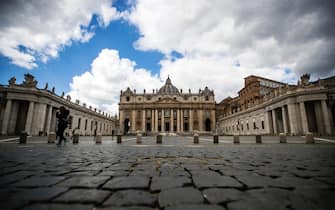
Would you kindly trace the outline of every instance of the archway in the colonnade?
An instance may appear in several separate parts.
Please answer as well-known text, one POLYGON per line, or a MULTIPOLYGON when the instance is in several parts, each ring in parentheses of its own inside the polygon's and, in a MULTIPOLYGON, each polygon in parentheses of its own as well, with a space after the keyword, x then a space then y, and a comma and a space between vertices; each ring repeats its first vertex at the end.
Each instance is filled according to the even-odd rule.
POLYGON ((322 117, 321 115, 317 116, 316 113, 316 111, 318 111, 318 113, 321 113, 321 105, 319 101, 308 101, 304 103, 305 105, 307 119, 308 129, 309 132, 318 133, 322 133, 322 127, 321 127, 323 123, 322 121, 322 117), (316 109, 317 107, 317 110, 316 109))
POLYGON ((127 134, 129 130, 130 126, 130 121, 127 117, 124 121, 124 133, 127 134))
POLYGON ((211 122, 209 118, 208 117, 205 121, 205 131, 211 131, 211 122))
POLYGON ((15 129, 15 134, 17 135, 21 133, 21 132, 25 130, 25 127, 27 115, 29 105, 28 101, 18 101, 18 110, 16 122, 15 129))

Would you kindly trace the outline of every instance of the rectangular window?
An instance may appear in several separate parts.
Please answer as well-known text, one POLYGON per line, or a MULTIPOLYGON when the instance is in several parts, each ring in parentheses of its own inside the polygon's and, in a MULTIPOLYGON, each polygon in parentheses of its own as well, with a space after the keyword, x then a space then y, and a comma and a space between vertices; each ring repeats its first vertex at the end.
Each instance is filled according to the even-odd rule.
POLYGON ((164 117, 170 117, 170 110, 166 110, 165 112, 164 110, 164 117))
POLYGON ((262 126, 262 130, 263 129, 265 128, 264 123, 264 121, 261 122, 262 126))
POLYGON ((184 110, 183 113, 184 117, 189 117, 189 110, 184 110))
POLYGON ((85 130, 87 130, 87 126, 88 120, 86 118, 85 123, 85 130))

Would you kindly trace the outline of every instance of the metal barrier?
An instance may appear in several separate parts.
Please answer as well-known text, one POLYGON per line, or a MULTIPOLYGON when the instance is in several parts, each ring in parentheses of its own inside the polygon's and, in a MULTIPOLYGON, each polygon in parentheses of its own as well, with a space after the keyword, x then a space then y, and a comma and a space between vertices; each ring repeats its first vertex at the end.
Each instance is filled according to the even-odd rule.
POLYGON ((136 138, 136 142, 137 144, 141 144, 142 142, 142 133, 138 131, 137 134, 136 138))
POLYGON ((219 142, 219 136, 216 134, 214 134, 213 137, 213 142, 214 144, 218 144, 219 142))
POLYGON ((22 131, 24 132, 21 132, 19 140, 19 144, 26 144, 27 143, 28 133, 26 131, 22 131))
POLYGON ((50 132, 48 136, 48 143, 53 144, 55 143, 56 139, 56 133, 54 132, 50 132))
POLYGON ((256 137, 256 143, 258 144, 262 144, 262 136, 260 135, 256 135, 255 139, 256 137))
POLYGON ((282 143, 287 143, 287 137, 285 133, 280 133, 279 136, 279 142, 282 143))
POLYGON ((234 135, 233 138, 233 143, 236 144, 240 144, 240 140, 239 135, 234 135))
POLYGON ((200 134, 196 133, 194 135, 193 143, 195 144, 199 144, 199 135, 200 134))
POLYGON ((163 136, 159 134, 159 135, 156 136, 156 143, 158 144, 162 144, 162 138, 163 136))
POLYGON ((117 144, 121 144, 122 142, 122 135, 118 134, 120 135, 117 135, 117 144))

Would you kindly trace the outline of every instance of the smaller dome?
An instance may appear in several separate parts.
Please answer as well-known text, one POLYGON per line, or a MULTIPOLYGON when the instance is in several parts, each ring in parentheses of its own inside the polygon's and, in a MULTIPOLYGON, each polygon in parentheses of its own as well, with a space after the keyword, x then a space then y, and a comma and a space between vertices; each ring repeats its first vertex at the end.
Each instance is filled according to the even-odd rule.
POLYGON ((179 94, 179 92, 178 88, 175 87, 172 83, 170 77, 169 79, 169 75, 167 79, 166 78, 166 83, 159 89, 158 93, 161 94, 179 94))

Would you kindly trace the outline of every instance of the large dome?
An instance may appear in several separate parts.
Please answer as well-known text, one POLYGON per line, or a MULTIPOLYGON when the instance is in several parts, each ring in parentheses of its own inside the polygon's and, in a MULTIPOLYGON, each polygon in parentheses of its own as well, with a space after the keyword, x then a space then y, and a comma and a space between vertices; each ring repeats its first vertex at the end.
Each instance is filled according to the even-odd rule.
POLYGON ((160 88, 158 93, 161 94, 179 94, 179 90, 173 85, 169 77, 166 79, 166 83, 160 88))

